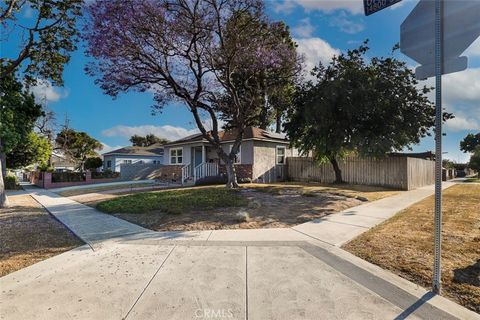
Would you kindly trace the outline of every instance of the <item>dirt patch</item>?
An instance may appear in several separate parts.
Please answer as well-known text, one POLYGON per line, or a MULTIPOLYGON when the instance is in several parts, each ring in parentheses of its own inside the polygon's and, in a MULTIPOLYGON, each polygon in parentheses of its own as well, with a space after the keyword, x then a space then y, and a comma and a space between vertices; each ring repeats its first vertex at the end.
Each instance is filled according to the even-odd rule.
POLYGON ((336 194, 322 193, 311 193, 307 195, 295 188, 287 189, 274 194, 266 192, 260 192, 254 189, 243 189, 240 194, 247 199, 249 204, 247 207, 235 208, 225 208, 209 210, 193 210, 179 214, 168 214, 158 211, 153 211, 146 213, 138 213, 132 214, 128 213, 114 214, 115 216, 157 231, 178 231, 224 229, 248 229, 289 227, 319 218, 361 204, 361 200, 336 194))
MULTIPOLYGON (((345 249, 366 260, 392 271, 405 278, 427 288, 431 286, 433 259, 433 232, 434 200, 433 196, 408 208, 382 224, 360 236, 344 246, 345 249)), ((454 186, 446 190, 443 195, 442 270, 443 294, 468 308, 480 313, 480 185, 472 185, 463 184, 454 186)))
POLYGON ((60 223, 52 217, 29 195, 17 195, 13 196, 9 196, 10 208, 0 209, 0 277, 53 256, 72 249, 83 244, 82 242, 71 233, 60 223))

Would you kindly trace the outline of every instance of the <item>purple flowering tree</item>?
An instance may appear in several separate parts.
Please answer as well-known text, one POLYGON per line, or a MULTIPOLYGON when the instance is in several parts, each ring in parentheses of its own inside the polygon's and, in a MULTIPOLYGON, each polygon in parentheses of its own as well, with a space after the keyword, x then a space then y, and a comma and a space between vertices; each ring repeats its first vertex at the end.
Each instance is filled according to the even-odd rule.
POLYGON ((238 187, 233 159, 238 151, 246 127, 251 124, 251 118, 260 113, 259 99, 261 88, 252 81, 236 81, 235 75, 242 73, 242 79, 251 79, 284 67, 291 55, 291 46, 281 42, 274 43, 266 28, 258 28, 259 23, 267 26, 271 24, 265 16, 262 0, 132 0, 116 1, 102 0, 90 4, 87 8, 89 18, 84 30, 84 35, 88 44, 87 53, 94 60, 86 68, 88 74, 96 77, 96 83, 108 94, 114 97, 129 90, 154 92, 155 107, 159 109, 167 102, 182 101, 191 113, 200 132, 216 151, 219 157, 226 165, 228 178, 227 187, 238 187), (223 119, 236 134, 230 154, 221 148, 219 134, 219 119, 223 119), (205 123, 211 123, 211 131, 207 130, 205 123))

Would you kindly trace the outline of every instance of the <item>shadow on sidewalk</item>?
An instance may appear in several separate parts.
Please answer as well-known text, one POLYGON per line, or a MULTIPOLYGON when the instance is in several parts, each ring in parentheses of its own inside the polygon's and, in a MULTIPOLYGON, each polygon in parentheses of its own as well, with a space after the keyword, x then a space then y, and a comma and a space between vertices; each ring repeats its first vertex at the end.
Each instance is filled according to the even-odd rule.
POLYGON ((399 315, 393 320, 402 320, 406 319, 411 315, 418 309, 436 295, 433 292, 429 291, 421 297, 413 304, 406 309, 399 315))

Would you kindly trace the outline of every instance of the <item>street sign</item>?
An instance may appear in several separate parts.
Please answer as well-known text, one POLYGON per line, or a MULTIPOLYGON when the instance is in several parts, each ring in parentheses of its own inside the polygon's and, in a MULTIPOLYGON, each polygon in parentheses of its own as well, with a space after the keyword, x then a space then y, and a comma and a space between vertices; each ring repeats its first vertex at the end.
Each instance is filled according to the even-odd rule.
POLYGON ((393 5, 394 4, 399 2, 403 0, 364 0, 364 7, 365 15, 367 16, 386 8, 393 5))
MULTIPOLYGON (((454 1, 444 1, 443 5, 442 24, 442 53, 443 57, 442 62, 442 74, 446 74, 461 71, 467 68, 468 58, 460 55, 480 36, 480 1, 472 0, 456 0, 454 1)), ((422 65, 416 69, 416 77, 419 79, 425 79, 435 75, 435 69, 434 65, 435 55, 435 1, 427 0, 421 0, 401 25, 400 44, 400 51, 422 65)))

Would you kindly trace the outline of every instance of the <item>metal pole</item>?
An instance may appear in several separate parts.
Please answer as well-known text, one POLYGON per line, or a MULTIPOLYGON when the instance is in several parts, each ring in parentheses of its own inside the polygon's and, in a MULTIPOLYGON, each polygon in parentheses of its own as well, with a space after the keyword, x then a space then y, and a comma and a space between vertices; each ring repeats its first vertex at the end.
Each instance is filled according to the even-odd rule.
POLYGON ((435 0, 435 76, 436 84, 435 88, 436 94, 435 106, 436 110, 435 129, 435 140, 436 144, 435 159, 435 212, 434 259, 434 264, 432 290, 435 294, 441 294, 441 248, 442 216, 442 99, 441 91, 442 87, 441 76, 442 78, 443 50, 442 40, 443 34, 443 0, 435 0))

